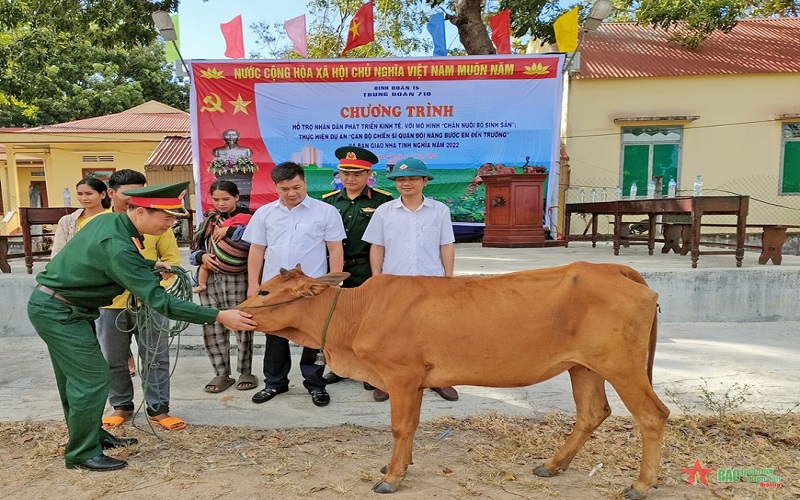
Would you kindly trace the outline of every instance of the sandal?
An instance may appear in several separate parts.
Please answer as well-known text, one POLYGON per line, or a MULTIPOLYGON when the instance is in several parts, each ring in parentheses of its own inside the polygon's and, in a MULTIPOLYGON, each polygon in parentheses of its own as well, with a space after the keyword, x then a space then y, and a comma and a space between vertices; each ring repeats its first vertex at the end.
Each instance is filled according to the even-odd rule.
POLYGON ((239 390, 251 390, 257 388, 259 384, 257 377, 251 374, 241 374, 238 379, 236 389, 239 390))
POLYGON ((153 418, 149 418, 149 421, 153 424, 159 425, 166 430, 173 431, 184 429, 186 427, 186 423, 182 420, 177 417, 169 416, 159 420, 153 418))
POLYGON ((111 415, 102 418, 102 428, 107 430, 119 427, 124 424, 127 418, 120 416, 115 415, 111 415))
POLYGON ((231 386, 235 382, 234 379, 228 376, 215 376, 209 383, 205 385, 204 390, 210 393, 219 393, 224 391, 231 386))

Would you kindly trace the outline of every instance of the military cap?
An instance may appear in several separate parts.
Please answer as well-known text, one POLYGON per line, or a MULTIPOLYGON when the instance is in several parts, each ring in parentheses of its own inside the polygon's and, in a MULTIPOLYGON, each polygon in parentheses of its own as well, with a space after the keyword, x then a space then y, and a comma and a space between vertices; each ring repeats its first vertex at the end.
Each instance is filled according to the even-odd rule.
POLYGON ((179 183, 156 185, 126 190, 122 194, 130 197, 129 203, 135 206, 160 210, 168 214, 180 217, 188 215, 188 213, 185 209, 183 199, 187 192, 189 185, 189 181, 179 183))
POLYGON ((375 154, 370 151, 363 148, 352 146, 345 146, 336 149, 335 154, 340 161, 338 166, 338 170, 343 171, 356 171, 371 170, 373 164, 377 164, 379 160, 375 154))
POLYGON ((402 177, 426 177, 431 181, 434 177, 429 172, 425 163, 418 159, 409 157, 396 163, 392 172, 387 175, 387 178, 393 180, 402 177))

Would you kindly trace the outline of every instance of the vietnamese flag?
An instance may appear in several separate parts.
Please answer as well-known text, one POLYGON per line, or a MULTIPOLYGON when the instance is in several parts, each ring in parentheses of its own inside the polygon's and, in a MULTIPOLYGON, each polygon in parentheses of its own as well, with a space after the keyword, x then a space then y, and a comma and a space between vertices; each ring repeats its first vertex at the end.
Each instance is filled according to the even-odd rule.
POLYGON ((226 49, 224 53, 225 57, 234 59, 245 58, 243 36, 242 19, 241 15, 238 15, 230 21, 226 23, 221 23, 220 26, 226 45, 226 49))
POLYGON ((510 54, 510 11, 506 9, 489 18, 489 22, 491 29, 491 38, 496 48, 498 54, 510 54))
POLYGON ((370 0, 359 8, 352 20, 348 32, 348 37, 342 55, 353 48, 367 44, 374 41, 373 1, 370 0))

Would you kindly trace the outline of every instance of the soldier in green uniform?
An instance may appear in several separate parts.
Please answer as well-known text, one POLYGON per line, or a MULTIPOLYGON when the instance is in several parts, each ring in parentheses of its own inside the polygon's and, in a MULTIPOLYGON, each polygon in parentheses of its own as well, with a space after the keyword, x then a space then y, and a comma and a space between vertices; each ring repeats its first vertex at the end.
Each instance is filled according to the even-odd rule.
POLYGON ((136 439, 117 438, 101 428, 101 419, 108 393, 109 371, 95 335, 94 321, 99 315, 99 307, 110 305, 113 298, 127 289, 149 306, 169 318, 196 323, 209 323, 219 321, 232 330, 252 330, 256 325, 250 314, 235 310, 220 311, 180 300, 167 294, 153 269, 168 269, 170 264, 145 259, 139 252, 144 234, 160 235, 172 226, 176 216, 185 215, 182 198, 189 182, 127 190, 124 194, 131 196, 129 209, 124 213, 101 214, 93 220, 90 230, 78 232, 36 278, 38 285, 29 299, 28 314, 32 325, 48 347, 68 428, 69 439, 65 449, 66 467, 97 471, 117 470, 127 465, 125 461, 104 455, 103 450, 134 444, 136 439))
MULTIPOLYGON (((369 259, 370 244, 362 239, 373 212, 380 205, 393 199, 389 192, 374 188, 368 187, 368 181, 372 173, 372 166, 379 161, 376 155, 365 149, 352 146, 339 147, 335 152, 336 156, 340 161, 338 167, 343 188, 323 195, 323 200, 337 208, 342 216, 346 232, 346 237, 343 242, 344 254, 344 272, 350 273, 350 277, 343 283, 342 287, 357 287, 366 281, 371 275, 369 259)), ((330 371, 325 377, 327 383, 335 383, 343 379, 330 371)), ((375 389, 365 383, 365 388, 369 390, 375 389)), ((380 399, 380 393, 376 399, 380 399)))

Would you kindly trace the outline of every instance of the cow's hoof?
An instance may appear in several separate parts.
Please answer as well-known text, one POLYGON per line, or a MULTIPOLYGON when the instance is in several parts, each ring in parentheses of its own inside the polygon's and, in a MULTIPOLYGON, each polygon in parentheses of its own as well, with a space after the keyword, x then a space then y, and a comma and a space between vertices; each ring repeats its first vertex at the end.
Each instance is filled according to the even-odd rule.
POLYGON ((533 471, 533 474, 539 477, 552 477, 557 475, 557 473, 553 473, 551 472, 543 466, 538 466, 540 467, 536 467, 533 471))
POLYGON ((637 492, 633 487, 629 487, 624 490, 623 495, 626 500, 639 500, 643 499, 648 495, 637 492))
POLYGON ((380 470, 380 471, 382 474, 386 474, 388 470, 388 465, 384 465, 380 470))
POLYGON ((383 494, 386 493, 392 493, 397 491, 399 487, 399 484, 393 484, 383 481, 376 483, 372 488, 374 492, 383 494))

